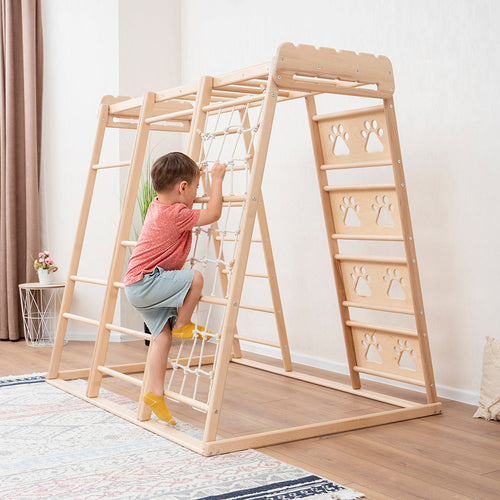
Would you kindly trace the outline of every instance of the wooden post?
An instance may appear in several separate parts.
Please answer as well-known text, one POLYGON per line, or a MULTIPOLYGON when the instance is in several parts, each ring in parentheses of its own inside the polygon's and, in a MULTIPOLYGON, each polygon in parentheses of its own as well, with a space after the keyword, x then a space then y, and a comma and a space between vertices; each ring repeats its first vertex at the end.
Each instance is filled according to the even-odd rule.
POLYGON ((428 334, 419 274, 409 207, 406 184, 403 167, 393 98, 384 100, 385 114, 388 132, 388 136, 393 164, 393 169, 401 219, 401 223, 410 280, 410 284, 417 330, 428 404, 437 402, 437 397, 432 362, 428 338, 428 334))
POLYGON ((150 125, 145 122, 146 117, 151 116, 155 101, 155 92, 150 92, 145 95, 138 124, 137 132, 125 194, 113 254, 110 271, 105 294, 104 302, 99 324, 97 339, 94 350, 87 391, 87 396, 91 398, 98 396, 103 374, 98 369, 105 361, 110 334, 110 330, 106 327, 107 323, 112 323, 119 289, 113 284, 120 281, 126 252, 126 247, 121 243, 128 238, 132 220, 136 197, 140 180, 149 133, 150 125))
POLYGON ((69 313, 76 283, 70 276, 77 275, 83 246, 84 240, 92 199, 97 173, 93 166, 99 163, 106 126, 108 121, 109 105, 105 104, 101 104, 99 110, 97 128, 83 199, 82 206, 76 231, 76 236, 71 259, 68 271, 68 276, 62 300, 58 322, 47 378, 52 379, 57 377, 60 365, 68 321, 64 314, 69 313))
POLYGON ((203 441, 206 442, 215 440, 220 416, 228 368, 235 331, 239 305, 255 219, 258 207, 261 186, 278 93, 277 86, 269 76, 266 96, 264 100, 262 112, 262 123, 258 134, 255 154, 242 221, 241 234, 235 261, 234 273, 231 281, 226 312, 223 323, 218 357, 216 364, 203 441))
POLYGON ((330 252, 337 292, 337 296, 342 324, 352 386, 355 389, 361 389, 361 383, 359 373, 354 370, 356 363, 354 344, 351 329, 346 322, 350 320, 349 308, 344 305, 346 299, 342 270, 339 262, 335 257, 339 252, 339 246, 337 241, 331 237, 336 232, 328 193, 324 190, 324 186, 328 185, 327 174, 321 167, 324 163, 324 161, 318 124, 313 118, 317 113, 314 96, 309 96, 305 98, 310 128, 320 193, 324 215, 327 236, 330 252))

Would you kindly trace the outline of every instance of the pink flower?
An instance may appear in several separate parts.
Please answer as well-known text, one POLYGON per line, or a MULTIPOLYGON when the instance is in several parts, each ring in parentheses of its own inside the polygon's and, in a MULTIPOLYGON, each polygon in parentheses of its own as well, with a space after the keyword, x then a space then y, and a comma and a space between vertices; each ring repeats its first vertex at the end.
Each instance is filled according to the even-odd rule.
POLYGON ((49 256, 50 255, 48 251, 44 251, 43 253, 47 256, 49 256))
POLYGON ((43 251, 42 253, 41 251, 38 255, 38 257, 43 257, 44 255, 43 251))
POLYGON ((47 264, 52 265, 53 263, 53 261, 51 259, 47 259, 46 262, 47 264))

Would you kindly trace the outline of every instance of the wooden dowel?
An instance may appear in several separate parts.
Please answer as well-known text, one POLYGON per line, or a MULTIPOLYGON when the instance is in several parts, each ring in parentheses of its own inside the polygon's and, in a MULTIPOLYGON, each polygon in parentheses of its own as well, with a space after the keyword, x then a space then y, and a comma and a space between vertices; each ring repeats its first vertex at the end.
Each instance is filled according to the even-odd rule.
POLYGON ((137 245, 137 241, 122 241, 121 244, 122 246, 129 247, 135 247, 137 245))
POLYGON ((417 331, 413 330, 398 328, 390 327, 368 323, 350 320, 349 319, 346 323, 348 326, 365 329, 388 333, 393 334, 401 335, 411 337, 417 337, 418 335, 417 331))
POLYGON ((248 337, 243 336, 239 335, 236 335, 235 338, 239 340, 244 341, 255 343, 272 347, 279 348, 281 347, 280 344, 274 342, 248 337))
POLYGON ((70 313, 64 313, 63 316, 64 318, 77 321, 88 324, 94 326, 99 326, 99 321, 88 318, 70 313))
POLYGON ((258 102, 264 100, 265 95, 258 95, 260 96, 255 96, 242 98, 238 98, 233 100, 218 104, 213 104, 207 105, 203 107, 203 111, 208 112, 216 111, 221 110, 235 106, 258 102))
POLYGON ((116 325, 108 323, 106 326, 107 329, 135 337, 141 339, 147 340, 151 340, 153 335, 138 331, 126 328, 116 325))
POLYGON ((401 314, 414 315, 414 309, 397 308, 399 307, 380 306, 367 304, 354 302, 350 301, 343 301, 343 305, 347 307, 351 307, 367 309, 380 311, 385 312, 397 313, 401 314))
POLYGON ((349 191, 347 192, 356 191, 370 191, 375 190, 394 191, 396 188, 394 184, 368 184, 364 185, 341 185, 337 186, 331 185, 324 186, 324 190, 328 192, 336 192, 349 191))
POLYGON ((324 171, 340 169, 360 168, 373 167, 388 166, 392 166, 392 161, 389 157, 387 160, 370 161, 358 162, 347 163, 329 164, 324 164, 320 166, 320 169, 324 171))
POLYGON ((380 257, 360 255, 335 254, 335 259, 342 262, 349 261, 355 262, 378 263, 385 264, 404 265, 408 264, 406 258, 388 257, 380 257))
POLYGON ((80 282, 105 286, 107 285, 107 282, 104 280, 95 279, 82 277, 74 275, 70 276, 70 279, 76 282, 80 282))
MULTIPOLYGON (((227 135, 231 135, 239 132, 240 131, 240 127, 231 127, 226 130, 222 130, 214 132, 209 133, 210 136, 217 137, 227 135)), ((197 129, 197 133, 201 135, 201 134, 205 133, 202 131, 197 129)))
POLYGON ((95 170, 106 169, 120 167, 129 166, 130 164, 130 160, 126 161, 118 162, 106 164, 100 164, 94 165, 91 167, 95 170))
POLYGON ((335 119, 351 117, 368 114, 380 112, 385 110, 383 104, 378 106, 363 108, 354 109, 343 111, 324 114, 318 114, 312 117, 312 120, 319 122, 321 121, 335 119))
POLYGON ((168 398, 178 402, 183 403, 190 406, 198 409, 204 412, 208 412, 208 406, 207 404, 186 396, 180 394, 175 392, 176 391, 165 390, 164 395, 168 398))
MULTIPOLYGON (((154 124, 150 126, 150 131, 156 131, 179 132, 189 132, 189 121, 183 121, 178 123, 180 125, 162 125, 154 124)), ((132 130, 137 129, 137 123, 131 122, 123 122, 111 120, 105 125, 109 128, 130 129, 132 130)))
POLYGON ((205 296, 201 296, 199 301, 204 303, 208 303, 217 305, 221 305, 226 306, 228 302, 227 299, 225 299, 217 297, 205 296))
POLYGON ((123 289, 125 288, 125 284, 121 282, 114 282, 113 285, 115 288, 123 289))
POLYGON ((172 112, 154 116, 149 118, 145 119, 145 123, 150 124, 162 121, 166 121, 173 120, 177 118, 182 118, 191 117, 193 113, 194 109, 185 110, 176 112, 172 112))
POLYGON ((274 314, 275 312, 273 308, 265 307, 264 306, 250 305, 240 304, 239 308, 243 309, 252 310, 260 312, 264 312, 274 314))
MULTIPOLYGON (((248 198, 245 196, 223 196, 223 203, 241 202, 245 202, 248 198)), ((203 196, 205 197, 199 197, 195 198, 194 203, 207 203, 211 197, 207 196, 203 196)))
MULTIPOLYGON (((268 278, 270 277, 266 274, 262 273, 256 273, 248 272, 244 274, 246 275, 244 276, 249 277, 264 278, 268 278)), ((229 271, 225 269, 221 271, 225 274, 229 274, 229 271)))
POLYGON ((403 241, 403 236, 395 235, 397 236, 387 235, 370 235, 348 234, 333 234, 331 237, 338 240, 362 240, 385 241, 403 241))
POLYGON ((425 382, 422 380, 414 379, 407 377, 400 376, 396 374, 388 373, 357 366, 353 369, 358 372, 376 376, 390 379, 409 384, 425 387, 425 382))
MULTIPOLYGON (((234 237, 226 237, 222 238, 221 236, 216 236, 216 240, 220 241, 224 240, 225 241, 232 241, 230 242, 236 241, 236 238, 234 237)), ((262 239, 258 238, 254 238, 250 240, 253 243, 262 243, 262 239)))
POLYGON ((118 371, 117 371, 105 366, 98 366, 98 371, 106 375, 111 376, 132 384, 139 387, 142 387, 142 380, 136 378, 118 371))

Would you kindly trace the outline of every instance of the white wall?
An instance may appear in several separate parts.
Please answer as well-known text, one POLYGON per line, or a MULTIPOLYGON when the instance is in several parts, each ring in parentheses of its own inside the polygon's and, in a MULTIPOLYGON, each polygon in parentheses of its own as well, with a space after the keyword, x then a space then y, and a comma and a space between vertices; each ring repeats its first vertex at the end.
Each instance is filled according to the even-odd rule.
MULTIPOLYGON (((182 3, 182 75, 185 82, 204 74, 216 74, 269 60, 280 42, 289 41, 386 55, 392 60, 396 81, 395 100, 436 379, 440 394, 474 402, 479 391, 485 334, 499 337, 496 315, 500 267, 495 257, 500 242, 493 219, 498 212, 494 190, 500 180, 495 143, 499 121, 495 93, 500 70, 496 27, 500 17, 500 3, 493 1, 409 1, 393 0, 340 2, 328 0, 279 2, 271 0, 202 2, 189 0, 182 3)), ((291 346, 300 356, 331 359, 337 367, 345 363, 345 357, 314 176, 310 167, 313 161, 303 104, 278 112, 264 183, 264 190, 291 346), (328 340, 328 331, 333 328, 335 338, 328 340), (317 342, 318 334, 325 340, 317 342)))
MULTIPOLYGON (((43 3, 45 50, 44 133, 43 139, 44 203, 44 245, 52 250, 63 275, 69 261, 95 127, 95 111, 103 94, 133 95, 199 79, 204 73, 213 75, 270 60, 280 42, 287 41, 388 55, 393 64, 396 81, 396 107, 436 379, 439 394, 475 403, 479 392, 484 335, 499 336, 494 318, 500 267, 494 257, 499 241, 492 219, 498 211, 493 190, 500 176, 495 164, 498 111, 493 91, 500 74, 495 27, 500 17, 498 2, 408 0, 283 2, 273 0, 159 1, 76 1, 49 0, 43 3)), ((303 102, 285 104, 278 113, 263 187, 291 347, 297 360, 308 359, 317 364, 345 370, 345 357, 315 177, 312 169, 313 161, 303 102)), ((119 196, 114 178, 107 187, 104 213, 112 219, 118 214, 119 196)), ((125 157, 128 139, 120 137, 105 150, 125 157)), ((250 317, 246 324, 248 333, 274 337, 250 317)), ((100 249, 101 235, 96 233, 85 242, 92 250, 100 249)))

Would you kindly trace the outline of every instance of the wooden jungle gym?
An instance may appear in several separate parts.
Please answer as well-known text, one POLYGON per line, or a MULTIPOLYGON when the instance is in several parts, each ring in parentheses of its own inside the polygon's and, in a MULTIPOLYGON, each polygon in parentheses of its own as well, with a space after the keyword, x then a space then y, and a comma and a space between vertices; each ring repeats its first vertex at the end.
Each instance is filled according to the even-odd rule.
POLYGON ((437 399, 393 100, 394 84, 392 65, 386 57, 285 43, 279 47, 273 62, 213 77, 204 76, 200 82, 158 92, 148 92, 142 97, 104 97, 100 105, 96 136, 48 375, 47 382, 151 431, 206 456, 406 420, 440 413, 441 405, 437 399), (151 335, 112 323, 128 249, 136 244, 129 237, 150 131, 183 132, 189 135, 186 153, 205 167, 202 182, 204 193, 194 201, 202 208, 210 192, 210 170, 215 161, 227 163, 223 216, 218 223, 194 231, 190 266, 213 269, 215 283, 211 293, 202 296, 199 303, 209 311, 203 322, 219 322, 212 336, 201 334, 183 342, 174 358, 170 359, 165 396, 205 413, 205 426, 200 438, 155 420, 143 402, 134 409, 100 393, 103 376, 115 377, 139 387, 141 400, 148 374, 148 363, 105 365, 111 331, 147 340, 151 335), (293 99, 304 99, 311 135, 317 176, 350 373, 351 386, 293 370, 261 188, 276 104, 293 99), (240 364, 392 405, 394 409, 353 417, 224 438, 218 434, 229 363, 240 364), (108 278, 103 280, 80 276, 78 272, 95 183, 101 169, 130 167, 108 278), (68 320, 96 326, 97 333, 91 367, 60 371, 68 320), (104 136, 109 128, 136 129, 135 141, 130 162, 99 163, 104 136), (279 342, 241 336, 236 327, 240 308, 275 315, 279 342), (426 388, 426 404, 361 389, 360 373, 426 388), (105 287, 104 301, 100 317, 95 319, 70 312, 77 282, 105 287), (390 184, 333 185, 327 176, 333 171, 351 169, 372 174, 380 167, 388 168, 394 182, 390 184), (273 308, 240 304, 244 281, 255 276, 269 281, 273 308), (352 319, 352 311, 363 309, 414 318, 415 329, 386 326, 352 319), (369 247, 374 242, 398 242, 405 257, 344 253, 341 246, 347 240, 369 247), (254 342, 280 349, 283 368, 245 358, 239 341, 254 342), (361 103, 362 108, 318 114, 316 106, 320 95, 340 94, 361 103), (247 268, 250 249, 253 244, 262 245, 267 272, 251 273, 247 268), (400 361, 405 355, 415 364, 411 370, 400 361), (71 381, 88 378, 86 389, 71 381), (381 101, 377 106, 365 107, 375 99, 381 101), (253 235, 256 218, 260 236, 253 235), (376 138, 378 148, 367 147, 376 138), (377 360, 368 353, 376 350, 377 360), (397 286, 399 295, 390 291, 397 286))

